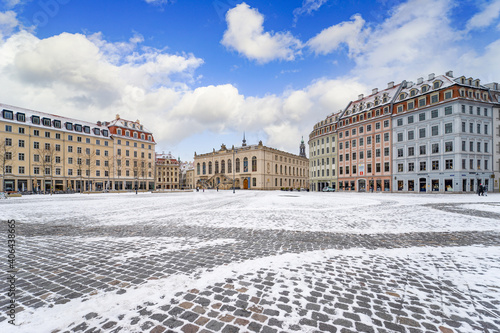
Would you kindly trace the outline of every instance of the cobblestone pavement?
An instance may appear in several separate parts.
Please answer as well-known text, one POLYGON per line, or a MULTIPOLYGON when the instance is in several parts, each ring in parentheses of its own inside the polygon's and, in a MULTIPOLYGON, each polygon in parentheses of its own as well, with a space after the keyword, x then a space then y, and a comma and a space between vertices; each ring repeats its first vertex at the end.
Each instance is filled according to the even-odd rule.
MULTIPOLYGON (((367 234, 182 226, 172 223, 140 225, 100 226, 34 224, 18 221, 17 226, 19 259, 17 324, 19 331, 40 332, 263 332, 500 332, 500 278, 491 280, 491 272, 500 272, 500 233, 495 231, 459 232, 429 232, 390 234, 367 234), (33 325, 22 325, 36 315, 46 318, 46 322, 36 330, 33 325), (56 312, 71 319, 56 319, 51 327, 50 318, 56 312), (461 254, 465 248, 467 253, 465 262, 461 254)), ((436 204, 433 208, 449 212, 500 220, 500 214, 461 209, 454 205, 436 204)), ((3 310, 0 316, 0 331, 12 329, 3 310)), ((3 292, 0 296, 0 308, 5 309, 9 301, 3 292)))

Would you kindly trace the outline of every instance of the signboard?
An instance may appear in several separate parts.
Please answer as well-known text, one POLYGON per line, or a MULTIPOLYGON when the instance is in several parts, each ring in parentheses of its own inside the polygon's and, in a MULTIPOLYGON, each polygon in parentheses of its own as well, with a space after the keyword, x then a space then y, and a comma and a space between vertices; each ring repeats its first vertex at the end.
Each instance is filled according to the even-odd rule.
POLYGON ((359 171, 359 175, 362 176, 364 175, 365 168, 364 164, 360 164, 358 169, 359 171))

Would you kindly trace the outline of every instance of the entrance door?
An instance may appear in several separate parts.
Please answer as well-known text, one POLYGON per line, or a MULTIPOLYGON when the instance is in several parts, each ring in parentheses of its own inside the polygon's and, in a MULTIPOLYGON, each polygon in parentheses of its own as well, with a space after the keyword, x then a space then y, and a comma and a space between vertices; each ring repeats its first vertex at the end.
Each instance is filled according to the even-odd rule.
POLYGON ((358 190, 359 192, 363 192, 366 191, 366 180, 362 179, 358 180, 358 190))
POLYGON ((248 189, 248 180, 246 177, 243 182, 243 189, 248 189))
POLYGON ((419 184, 420 192, 426 192, 426 178, 420 178, 419 180, 419 184))

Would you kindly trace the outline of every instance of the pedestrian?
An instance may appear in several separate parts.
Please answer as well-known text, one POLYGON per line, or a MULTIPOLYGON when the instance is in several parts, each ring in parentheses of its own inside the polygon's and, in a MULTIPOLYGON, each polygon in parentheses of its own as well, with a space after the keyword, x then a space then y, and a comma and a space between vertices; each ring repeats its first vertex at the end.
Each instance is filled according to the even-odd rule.
POLYGON ((479 196, 483 195, 483 188, 482 184, 479 184, 478 187, 478 191, 477 189, 478 193, 478 197, 479 196))
POLYGON ((219 186, 215 187, 217 188, 217 193, 219 190, 219 186))

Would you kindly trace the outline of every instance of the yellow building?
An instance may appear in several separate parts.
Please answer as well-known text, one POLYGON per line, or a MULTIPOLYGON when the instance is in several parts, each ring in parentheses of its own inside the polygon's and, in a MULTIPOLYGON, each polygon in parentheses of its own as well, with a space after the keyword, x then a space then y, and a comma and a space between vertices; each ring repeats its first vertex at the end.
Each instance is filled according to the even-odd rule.
POLYGON ((151 171, 142 173, 140 169, 142 165, 148 166, 154 162, 153 156, 155 143, 151 133, 140 129, 131 133, 131 137, 116 135, 118 118, 112 123, 92 123, 8 105, 0 104, 1 115, 0 120, 0 191, 42 192, 73 191, 99 191, 116 188, 116 189, 133 188, 132 180, 140 181, 145 184, 142 188, 154 188, 154 179, 151 171), (130 159, 126 168, 118 166, 117 152, 122 145, 130 148, 130 159), (128 176, 124 177, 120 175, 122 170, 127 170, 128 176), (138 176, 145 176, 140 178, 134 178, 134 164, 138 176))
POLYGON ((156 189, 166 190, 170 189, 179 189, 179 161, 174 158, 171 154, 166 154, 156 154, 156 189))
POLYGON ((236 188, 246 189, 273 190, 284 188, 291 188, 295 189, 308 187, 308 174, 309 166, 307 158, 264 146, 260 141, 258 145, 247 145, 244 139, 242 146, 229 149, 223 144, 220 150, 209 153, 194 156, 194 182, 196 187, 203 188, 231 189, 234 181, 236 188))

